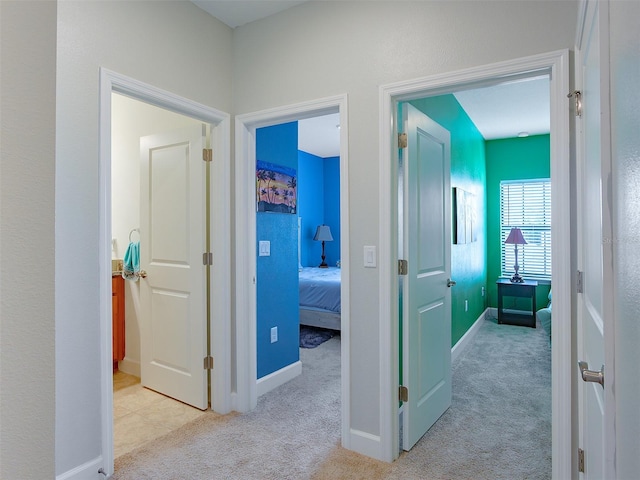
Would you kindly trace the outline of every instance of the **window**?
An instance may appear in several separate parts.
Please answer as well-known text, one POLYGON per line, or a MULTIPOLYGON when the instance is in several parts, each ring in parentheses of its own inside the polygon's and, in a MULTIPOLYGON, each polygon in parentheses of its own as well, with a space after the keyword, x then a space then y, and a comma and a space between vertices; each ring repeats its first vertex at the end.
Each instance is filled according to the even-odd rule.
POLYGON ((551 184, 549 179, 538 179, 518 181, 503 181, 500 185, 500 200, 501 258, 501 275, 510 277, 514 273, 515 255, 513 245, 508 245, 504 243, 512 227, 520 228, 527 243, 526 245, 518 245, 518 258, 519 272, 522 276, 530 278, 551 280, 551 184))

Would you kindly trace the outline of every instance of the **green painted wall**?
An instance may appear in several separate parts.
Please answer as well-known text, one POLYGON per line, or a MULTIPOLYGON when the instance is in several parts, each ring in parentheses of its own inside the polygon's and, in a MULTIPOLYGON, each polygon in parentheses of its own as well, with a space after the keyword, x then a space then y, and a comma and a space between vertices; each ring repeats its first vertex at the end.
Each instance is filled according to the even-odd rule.
MULTIPOLYGON (((516 138, 485 141, 487 212, 487 278, 488 306, 497 307, 497 290, 495 281, 500 277, 500 182, 504 180, 512 180, 546 178, 550 178, 550 135, 538 135, 525 138, 516 138)), ((536 296, 537 308, 541 308, 547 305, 547 298, 550 286, 541 284, 537 289, 536 296)))
POLYGON ((486 196, 485 192, 486 174, 484 139, 459 104, 453 95, 444 95, 409 102, 451 133, 451 187, 458 187, 475 195, 478 232, 476 241, 459 245, 452 245, 451 258, 452 278, 458 283, 452 290, 452 346, 461 338, 486 308, 485 299, 482 295, 482 287, 486 286, 487 271, 486 266, 486 196), (465 312, 465 299, 468 303, 468 308, 465 312))

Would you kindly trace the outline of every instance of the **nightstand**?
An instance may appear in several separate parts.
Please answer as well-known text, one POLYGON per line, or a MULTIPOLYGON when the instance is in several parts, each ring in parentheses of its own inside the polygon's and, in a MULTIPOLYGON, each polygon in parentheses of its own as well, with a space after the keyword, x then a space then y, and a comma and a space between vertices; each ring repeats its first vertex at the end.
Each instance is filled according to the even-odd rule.
POLYGON ((536 288, 539 282, 527 280, 521 283, 513 283, 508 279, 500 279, 496 281, 498 297, 498 323, 525 326, 536 328, 536 288), (530 300, 531 310, 523 310, 511 308, 504 309, 504 297, 525 298, 530 300))

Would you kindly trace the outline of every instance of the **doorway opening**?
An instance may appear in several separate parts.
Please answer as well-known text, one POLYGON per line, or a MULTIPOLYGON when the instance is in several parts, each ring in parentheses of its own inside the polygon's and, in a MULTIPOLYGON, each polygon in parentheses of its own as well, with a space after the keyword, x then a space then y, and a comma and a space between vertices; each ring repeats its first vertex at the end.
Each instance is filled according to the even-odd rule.
POLYGON ((325 372, 310 384, 316 388, 297 389, 301 410, 295 412, 295 416, 316 417, 318 422, 326 425, 329 438, 339 439, 340 409, 335 406, 339 404, 340 386, 341 275, 340 262, 340 148, 339 115, 337 113, 258 128, 256 132, 256 233, 257 269, 256 282, 257 392, 260 396, 301 375, 294 383, 287 383, 288 396, 297 383, 309 384, 311 376, 325 372), (327 397, 322 407, 304 409, 303 405, 314 405, 319 394, 327 397))
MULTIPOLYGON (((158 278, 158 272, 149 267, 150 231, 165 227, 162 236, 168 239, 173 235, 188 228, 200 236, 205 225, 194 219, 192 226, 178 225, 165 206, 154 200, 153 205, 161 209, 161 217, 154 219, 150 229, 151 218, 148 213, 150 194, 142 196, 143 184, 150 184, 148 172, 141 174, 141 166, 147 164, 141 157, 141 145, 154 140, 154 135, 164 140, 172 132, 194 130, 197 138, 201 136, 204 125, 201 121, 112 92, 112 173, 112 282, 113 288, 114 402, 114 454, 115 458, 200 416, 207 402, 205 374, 195 387, 196 392, 189 392, 183 383, 160 371, 150 371, 145 357, 152 351, 160 350, 165 357, 177 354, 173 345, 181 343, 175 329, 177 315, 173 311, 170 325, 163 324, 150 301, 148 287, 158 290, 162 283, 159 279, 147 280, 149 273, 158 278), (171 335, 170 343, 158 348, 163 335, 171 335)), ((163 198, 179 204, 178 172, 174 165, 169 179, 158 178, 155 183, 168 181, 174 187, 161 193, 163 198)), ((202 312, 207 304, 200 297, 195 308, 204 323, 206 319, 202 312)), ((171 240, 172 246, 181 245, 180 238, 171 240)), ((202 370, 200 356, 196 360, 196 369, 202 370)), ((162 356, 155 354, 154 362, 160 362, 162 356)), ((178 218, 184 218, 184 212, 179 212, 178 218)), ((203 271, 197 274, 204 281, 203 271)), ((177 155, 177 161, 186 159, 177 155)))
MULTIPOLYGON (((554 290, 554 317, 557 312, 567 319, 571 318, 570 302, 571 268, 569 255, 570 239, 569 107, 566 98, 568 87, 568 51, 560 51, 419 80, 381 87, 381 123, 380 140, 382 185, 388 185, 388 191, 380 193, 391 202, 388 209, 381 210, 381 225, 387 225, 392 235, 380 237, 381 252, 388 252, 388 258, 381 258, 381 292, 390 292, 380 301, 380 310, 388 313, 389 322, 383 321, 381 335, 392 340, 389 344, 382 346, 381 357, 388 367, 389 374, 381 376, 382 391, 392 392, 400 382, 398 371, 399 353, 399 316, 396 308, 399 288, 396 273, 398 245, 397 190, 397 147, 395 143, 398 131, 398 103, 405 101, 453 93, 457 91, 502 83, 522 78, 548 75, 550 79, 551 127, 550 139, 554 229, 552 235, 554 290)), ((571 476, 571 328, 568 322, 553 322, 552 366, 552 435, 554 476, 571 476)), ((392 413, 385 417, 382 425, 385 456, 390 462, 399 455, 398 422, 398 401, 391 395, 383 399, 382 411, 392 413)))
MULTIPOLYGON (((190 343, 188 350, 196 350, 202 357, 197 361, 199 368, 188 371, 180 366, 182 361, 176 361, 173 370, 195 380, 204 395, 204 403, 198 408, 209 407, 222 414, 230 411, 231 384, 230 365, 231 341, 229 319, 230 308, 229 291, 222 288, 206 288, 207 281, 213 286, 228 285, 230 240, 229 187, 229 115, 110 71, 101 68, 100 89, 100 233, 99 254, 100 276, 101 368, 103 449, 108 476, 114 472, 114 353, 118 354, 114 344, 113 313, 119 309, 112 297, 112 285, 119 276, 112 273, 127 267, 125 259, 129 247, 143 239, 142 249, 150 250, 147 236, 149 220, 142 229, 136 201, 154 196, 133 193, 142 191, 140 177, 140 129, 145 125, 139 112, 128 120, 141 123, 125 129, 124 135, 134 135, 130 153, 112 151, 112 143, 119 135, 111 129, 118 110, 114 105, 126 102, 147 111, 160 124, 147 123, 152 129, 176 126, 175 121, 190 123, 197 136, 202 137, 202 124, 207 125, 210 135, 207 147, 214 151, 214 162, 203 168, 208 172, 186 181, 189 170, 200 171, 204 152, 197 152, 200 156, 198 162, 189 153, 194 143, 168 141, 184 160, 173 162, 165 150, 157 160, 154 171, 156 186, 168 186, 167 197, 177 190, 171 184, 178 181, 186 192, 195 180, 201 188, 209 177, 211 194, 186 200, 199 205, 182 228, 176 229, 186 237, 186 229, 192 225, 209 224, 213 234, 205 240, 199 238, 184 251, 196 250, 195 246, 203 244, 216 260, 217 268, 210 270, 192 260, 189 267, 183 262, 183 270, 196 272, 199 304, 210 304, 211 308, 203 308, 213 321, 198 315, 203 326, 197 341, 190 343), (215 357, 216 370, 202 370, 203 360, 208 355, 215 357), (167 165, 177 166, 184 175, 169 175, 167 165), (128 171, 113 175, 111 167, 128 166, 128 171), (130 161, 120 158, 113 160, 113 155, 121 155, 130 161)), ((140 364, 135 359, 139 338, 135 338, 136 322, 141 310, 137 290, 141 281, 148 281, 144 271, 138 268, 135 277, 124 287, 125 300, 129 286, 131 333, 131 358, 126 361, 126 351, 120 367, 140 376, 140 364)), ((189 295, 174 293, 173 307, 189 295)), ((191 252, 202 260, 203 252, 191 252)), ((180 261, 155 262, 176 264, 180 261)), ((166 195, 155 195, 160 201, 166 195)), ((157 252, 162 250, 160 244, 156 244, 157 252)), ((166 258, 173 255, 165 249, 166 258)), ((157 275, 148 268, 148 275, 157 275)), ((163 359, 155 364, 169 363, 163 359)))
MULTIPOLYGON (((521 228, 530 244, 520 249, 521 271, 527 280, 525 289, 537 291, 538 305, 546 306, 550 285, 550 258, 538 259, 551 251, 549 225, 533 224, 533 214, 541 203, 527 195, 526 218, 515 213, 516 192, 538 192, 532 179, 547 179, 542 205, 550 209, 549 172, 549 77, 541 76, 478 89, 426 97, 399 103, 399 128, 406 141, 398 151, 399 258, 407 260, 407 273, 400 277, 400 384, 413 386, 400 409, 401 450, 409 450, 422 437, 419 448, 435 452, 458 424, 467 424, 456 439, 463 443, 469 442, 471 455, 477 442, 470 440, 471 432, 482 431, 490 443, 481 447, 502 451, 501 438, 513 438, 507 448, 523 453, 533 448, 545 451, 551 444, 551 378, 549 341, 539 329, 503 326, 493 330, 488 323, 496 324, 496 280, 513 274, 513 249, 502 248, 508 232, 502 224, 507 197, 501 202, 500 188, 504 180, 510 180, 512 209, 508 222, 521 228), (477 376, 466 376, 476 365, 467 357, 456 362, 479 330, 484 333, 472 344, 493 342, 496 372, 505 356, 496 352, 520 350, 509 370, 480 384, 474 383, 477 376), (524 428, 516 427, 524 418, 519 411, 491 407, 493 401, 505 401, 509 396, 484 392, 509 377, 515 393, 521 378, 534 369, 541 382, 528 385, 538 393, 511 403, 535 408, 541 416, 527 425, 527 435, 518 435, 524 428), (440 183, 440 148, 427 148, 440 137, 434 126, 444 129, 450 141, 451 161, 445 176, 450 177, 451 188, 440 183), (478 415, 488 418, 495 410, 503 410, 504 422, 470 428, 478 415), (484 100, 490 98, 489 110, 502 121, 509 116, 510 107, 518 110, 514 119, 501 126, 499 121, 488 121, 484 100), (529 111, 530 121, 519 120, 528 113, 526 108, 518 108, 517 98, 526 98, 542 111, 529 111), (535 348, 537 353, 530 364, 517 363, 535 348), (471 405, 469 392, 474 392, 487 400, 471 405), (495 342, 496 335, 506 335, 503 342, 495 342), (417 352, 420 360, 403 354, 417 352), (428 288, 419 288, 424 281, 432 282, 428 288), (530 131, 532 136, 517 135, 524 130, 530 131), (539 439, 539 447, 531 443, 532 438, 539 439), (465 417, 467 411, 475 411, 475 416, 465 417), (448 322, 443 312, 450 312, 451 318, 448 322), (457 388, 451 392, 452 376, 457 388), (419 368, 430 364, 424 374, 419 368), (415 394, 416 382, 422 390, 415 394), (450 412, 439 420, 450 405, 450 412), (437 308, 442 301, 442 314, 437 308)), ((505 307, 514 309, 508 324, 535 326, 536 299, 510 297, 505 307)), ((551 455, 532 458, 531 464, 518 466, 551 474, 551 455)), ((464 468, 452 452, 448 468, 464 468)), ((500 461, 495 458, 484 466, 489 473, 494 466, 500 471, 500 461)), ((443 445, 440 456, 445 457, 456 447, 443 445)), ((443 142, 443 153, 449 149, 449 142, 443 142)))
MULTIPOLYGON (((296 298, 299 298, 299 267, 307 267, 320 260, 320 241, 313 241, 317 227, 327 224, 336 234, 335 244, 335 251, 330 254, 335 263, 326 271, 338 271, 340 313, 333 318, 339 318, 340 333, 341 411, 341 438, 344 446, 346 434, 348 397, 345 387, 348 383, 349 348, 348 344, 349 306, 348 197, 347 126, 346 97, 342 96, 257 113, 241 115, 236 118, 236 230, 238 239, 249 239, 246 243, 237 243, 236 295, 236 330, 238 361, 238 377, 235 410, 247 411, 256 407, 258 396, 284 383, 299 374, 301 366, 297 358, 299 346, 298 302, 288 306, 294 310, 296 321, 292 351, 296 357, 282 366, 267 366, 260 361, 261 355, 273 347, 279 330, 274 330, 268 319, 260 317, 259 293, 261 277, 268 280, 270 272, 263 267, 269 264, 268 258, 284 239, 278 239, 275 244, 271 241, 268 222, 287 221, 289 252, 286 260, 292 264, 292 282, 296 298), (261 208, 276 208, 283 200, 281 196, 275 202, 272 194, 269 198, 268 172, 262 181, 255 176, 271 169, 289 180, 300 172, 300 177, 294 180, 302 189, 301 181, 308 184, 311 173, 305 173, 306 165, 286 169, 278 168, 261 147, 261 141, 268 145, 267 137, 281 129, 298 130, 295 124, 335 114, 335 122, 332 128, 339 133, 339 152, 332 165, 340 187, 334 182, 326 187, 339 189, 339 202, 328 209, 335 213, 325 217, 325 207, 309 200, 305 213, 296 211, 299 215, 269 213, 261 208), (298 217, 300 217, 300 243, 298 239, 298 217), (258 339, 265 344, 260 346, 258 339)), ((292 146, 295 164, 298 159, 298 144, 292 146)), ((324 168, 326 162, 315 157, 316 167, 324 168)))

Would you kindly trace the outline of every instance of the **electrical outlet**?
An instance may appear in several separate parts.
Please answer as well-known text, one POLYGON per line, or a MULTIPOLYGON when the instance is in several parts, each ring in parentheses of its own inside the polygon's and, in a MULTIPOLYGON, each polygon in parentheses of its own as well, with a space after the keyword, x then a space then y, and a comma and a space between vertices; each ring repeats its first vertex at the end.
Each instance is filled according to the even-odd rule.
POLYGON ((468 310, 468 300, 465 300, 465 312, 469 311, 468 310))
POLYGON ((278 341, 278 327, 276 326, 271 328, 271 343, 274 343, 278 341))
POLYGON ((485 286, 481 287, 481 294, 483 298, 485 295, 485 287, 483 287, 485 286))
POLYGON ((270 256, 270 241, 259 241, 259 256, 270 256))

